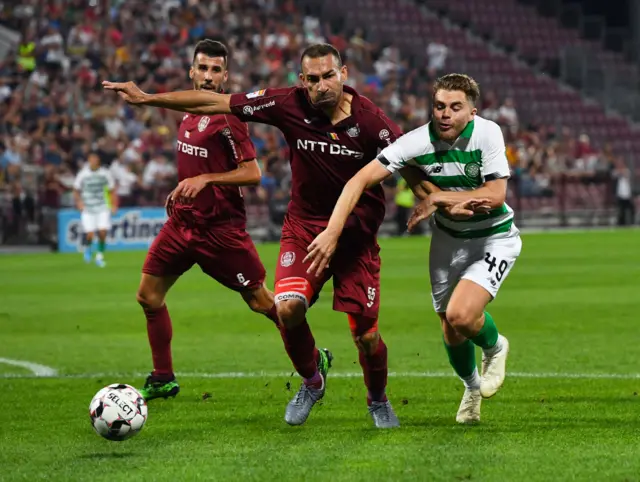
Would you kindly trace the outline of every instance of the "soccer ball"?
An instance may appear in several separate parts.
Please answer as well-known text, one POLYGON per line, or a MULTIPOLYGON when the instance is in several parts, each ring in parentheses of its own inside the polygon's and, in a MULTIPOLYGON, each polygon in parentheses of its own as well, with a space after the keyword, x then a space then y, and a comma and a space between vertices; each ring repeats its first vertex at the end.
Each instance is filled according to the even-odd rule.
POLYGON ((111 384, 98 391, 90 403, 89 412, 91 423, 95 431, 104 438, 114 441, 122 441, 135 435, 141 431, 147 419, 147 405, 143 397, 134 387, 124 384, 111 384))

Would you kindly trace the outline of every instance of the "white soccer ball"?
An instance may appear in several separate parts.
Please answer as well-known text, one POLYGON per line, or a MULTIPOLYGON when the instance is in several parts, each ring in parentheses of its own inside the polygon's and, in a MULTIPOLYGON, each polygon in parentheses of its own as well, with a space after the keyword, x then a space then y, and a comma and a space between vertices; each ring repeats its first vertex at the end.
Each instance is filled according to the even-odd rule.
POLYGON ((90 403, 89 412, 92 425, 95 431, 104 438, 114 441, 122 441, 135 435, 141 431, 147 419, 147 405, 143 397, 134 387, 124 384, 111 384, 98 391, 90 403))

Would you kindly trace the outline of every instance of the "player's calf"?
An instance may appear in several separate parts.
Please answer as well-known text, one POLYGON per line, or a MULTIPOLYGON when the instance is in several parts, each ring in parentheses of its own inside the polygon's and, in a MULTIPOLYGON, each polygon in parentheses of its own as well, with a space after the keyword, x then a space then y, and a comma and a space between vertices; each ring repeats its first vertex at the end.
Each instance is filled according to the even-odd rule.
POLYGON ((107 233, 106 230, 100 230, 98 233, 98 244, 97 251, 95 259, 96 265, 100 267, 105 267, 106 263, 104 259, 104 254, 106 243, 106 237, 107 233))
POLYGON ((172 323, 167 308, 164 302, 167 293, 178 277, 163 277, 153 276, 144 272, 136 297, 145 314, 148 337, 151 350, 154 370, 142 390, 143 396, 147 399, 170 396, 175 396, 179 390, 175 381, 171 355, 172 323))
POLYGON ((85 263, 90 263, 92 259, 93 233, 86 233, 83 238, 83 256, 85 263))
POLYGON ((491 299, 490 295, 480 286, 467 280, 462 280, 457 288, 447 309, 446 314, 447 321, 451 327, 483 350, 483 359, 480 388, 480 392, 485 399, 494 395, 503 385, 506 374, 506 361, 509 350, 508 340, 499 333, 491 315, 482 311, 491 299))
POLYGON ((363 372, 365 384, 368 390, 367 397, 368 410, 377 428, 390 428, 399 426, 399 422, 386 395, 386 388, 388 372, 387 357, 387 347, 379 333, 377 319, 358 315, 349 314, 348 318, 354 342, 359 352, 359 359, 363 372))

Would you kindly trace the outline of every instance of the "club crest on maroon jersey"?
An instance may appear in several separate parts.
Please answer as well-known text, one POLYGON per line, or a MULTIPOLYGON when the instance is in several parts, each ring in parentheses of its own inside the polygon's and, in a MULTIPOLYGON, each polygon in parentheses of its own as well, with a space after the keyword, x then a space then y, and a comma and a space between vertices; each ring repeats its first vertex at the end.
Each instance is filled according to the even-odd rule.
POLYGON ((357 124, 354 126, 350 127, 347 131, 348 136, 352 138, 358 137, 360 133, 360 129, 358 124, 357 124))
POLYGON ((295 253, 290 251, 289 251, 282 254, 280 262, 281 262, 281 266, 286 267, 288 267, 294 264, 295 260, 295 253))
POLYGON ((206 128, 208 125, 210 121, 210 118, 207 116, 201 118, 198 124, 198 130, 199 132, 203 132, 206 128))

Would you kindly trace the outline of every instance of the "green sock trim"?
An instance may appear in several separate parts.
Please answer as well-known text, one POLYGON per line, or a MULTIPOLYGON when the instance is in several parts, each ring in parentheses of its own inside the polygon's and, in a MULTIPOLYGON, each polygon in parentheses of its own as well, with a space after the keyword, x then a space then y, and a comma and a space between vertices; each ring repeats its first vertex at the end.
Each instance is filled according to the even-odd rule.
POLYGON ((103 253, 104 253, 105 249, 105 244, 106 244, 104 240, 98 240, 98 252, 103 253))
POLYGON ((489 349, 495 346, 497 342, 498 338, 498 330, 492 317, 488 312, 484 312, 485 318, 484 324, 481 329, 475 337, 471 338, 471 341, 476 345, 484 349, 489 349))
POLYGON ((473 374, 474 370, 476 369, 475 348, 474 344, 470 340, 466 340, 462 344, 455 346, 450 346, 445 341, 444 345, 448 355, 450 363, 457 375, 462 378, 465 378, 473 374))

